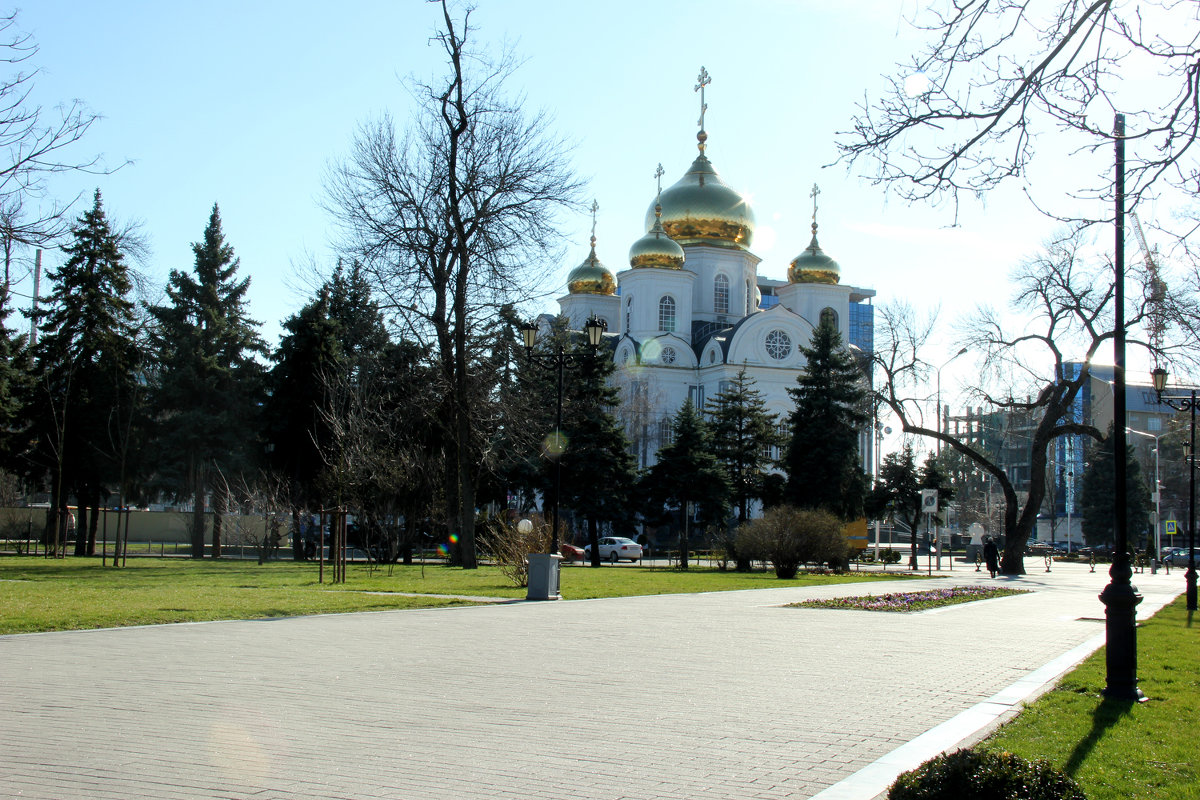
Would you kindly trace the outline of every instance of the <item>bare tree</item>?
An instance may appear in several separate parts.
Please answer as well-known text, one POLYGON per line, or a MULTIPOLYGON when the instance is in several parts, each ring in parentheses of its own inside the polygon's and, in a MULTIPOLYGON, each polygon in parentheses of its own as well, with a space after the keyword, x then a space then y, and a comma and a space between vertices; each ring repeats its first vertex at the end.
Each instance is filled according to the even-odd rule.
MULTIPOLYGON (((956 208, 960 192, 982 193, 1010 180, 1027 178, 1041 136, 1053 136, 1076 153, 1111 152, 1113 112, 1126 114, 1126 188, 1128 209, 1156 194, 1178 192, 1193 199, 1200 190, 1196 143, 1200 127, 1200 19, 1194 3, 1182 0, 1050 0, 951 0, 926 7, 914 26, 929 33, 929 44, 890 78, 880 98, 865 100, 838 146, 843 162, 868 161, 868 176, 911 199, 952 199, 956 208)), ((1090 187, 1077 187, 1077 196, 1111 200, 1115 189, 1107 156, 1090 187)), ((1196 230, 1194 224, 1180 239, 1196 230)))
POLYGON ((47 180, 52 175, 69 171, 106 172, 98 157, 74 159, 69 156, 69 149, 83 137, 98 118, 79 99, 47 110, 34 100, 33 93, 39 69, 28 66, 39 50, 31 36, 18 30, 16 11, 0 17, 0 63, 8 65, 8 71, 0 80, 0 188, 0 241, 38 246, 50 243, 67 230, 66 215, 71 203, 63 204, 47 198, 47 180))
MULTIPOLYGON (((933 367, 920 356, 933 331, 932 320, 919 320, 909 307, 883 307, 875 360, 883 378, 878 389, 879 398, 898 416, 904 431, 938 440, 970 459, 994 480, 1003 493, 1006 544, 1001 567, 1005 574, 1024 574, 1023 553, 1047 490, 1048 445, 1062 435, 1087 435, 1099 441, 1105 433, 1072 416, 1071 407, 1090 378, 1093 358, 1114 335, 1111 266, 1093 264, 1082 254, 1079 234, 1048 243, 1046 252, 1022 265, 1014 277, 1018 290, 1012 307, 1020 317, 1012 323, 995 310, 982 308, 962 324, 960 342, 979 357, 981 379, 967 390, 973 401, 1005 414, 1030 416, 1031 430, 1028 446, 1030 473, 1029 492, 1022 498, 994 452, 990 453, 969 437, 943 431, 937 421, 923 419, 933 367), (1078 372, 1065 367, 1071 359, 1080 362, 1078 372), (1082 353, 1076 360, 1066 354, 1082 353)), ((1136 332, 1146 328, 1162 302, 1175 312, 1186 304, 1165 293, 1148 270, 1135 271, 1130 277, 1142 290, 1129 293, 1136 306, 1126 316, 1131 344, 1189 359, 1188 348, 1167 338, 1156 346, 1136 332)))
POLYGON ((347 160, 333 167, 327 181, 327 206, 343 226, 346 247, 374 278, 383 307, 397 313, 407 336, 431 347, 439 364, 440 422, 446 447, 447 514, 460 534, 463 567, 475 568, 474 509, 481 440, 476 424, 490 393, 478 387, 491 377, 476 371, 477 332, 507 302, 526 299, 552 266, 559 239, 553 223, 558 212, 574 203, 580 187, 568 166, 566 144, 552 133, 546 115, 526 113, 522 98, 507 98, 502 88, 515 63, 508 54, 496 59, 471 48, 470 8, 456 19, 447 0, 440 0, 444 28, 433 38, 445 53, 449 71, 441 80, 413 85, 419 111, 407 130, 400 136, 388 115, 359 129, 347 160))

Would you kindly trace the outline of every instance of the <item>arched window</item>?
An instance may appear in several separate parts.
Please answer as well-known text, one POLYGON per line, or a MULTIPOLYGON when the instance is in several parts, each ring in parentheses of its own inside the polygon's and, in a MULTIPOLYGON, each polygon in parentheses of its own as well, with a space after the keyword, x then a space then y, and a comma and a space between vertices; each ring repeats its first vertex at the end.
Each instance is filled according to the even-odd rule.
POLYGON ((625 332, 628 333, 631 331, 631 318, 632 314, 633 296, 626 298, 625 311, 625 332))
POLYGON ((839 321, 837 313, 832 307, 826 307, 821 311, 820 318, 820 325, 828 325, 836 329, 839 327, 839 321))
POLYGON ((667 332, 674 332, 676 328, 676 305, 674 299, 668 295, 661 297, 659 304, 659 322, 658 329, 667 332))
POLYGON ((728 314, 730 305, 729 298, 730 283, 728 277, 723 274, 718 274, 714 280, 714 311, 718 314, 728 314))

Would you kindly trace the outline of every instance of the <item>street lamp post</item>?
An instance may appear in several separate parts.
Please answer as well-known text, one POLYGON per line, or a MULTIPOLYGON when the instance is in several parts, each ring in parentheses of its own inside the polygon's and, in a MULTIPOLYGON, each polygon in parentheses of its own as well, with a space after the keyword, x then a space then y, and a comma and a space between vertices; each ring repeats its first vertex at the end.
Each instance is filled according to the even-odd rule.
POLYGON ((1197 610, 1197 575, 1195 559, 1195 460, 1196 402, 1197 389, 1191 389, 1188 395, 1164 396, 1167 380, 1167 371, 1161 367, 1156 367, 1152 372, 1152 379, 1158 402, 1179 410, 1190 410, 1189 463, 1189 498, 1188 543, 1189 553, 1186 577, 1186 594, 1187 610, 1192 611, 1197 610))
POLYGON ((520 326, 528 362, 543 369, 555 371, 557 376, 556 416, 553 447, 548 449, 555 464, 554 495, 552 507, 552 533, 549 554, 554 556, 558 549, 558 533, 561 487, 561 457, 564 451, 561 432, 565 366, 582 363, 584 359, 594 358, 607 328, 607 322, 594 316, 587 321, 585 328, 590 348, 589 353, 567 353, 561 340, 551 353, 536 353, 532 351, 537 339, 538 327, 533 321, 520 326))
POLYGON ((1155 490, 1153 496, 1155 503, 1155 533, 1153 537, 1155 560, 1160 559, 1161 549, 1161 539, 1160 535, 1161 525, 1161 500, 1160 477, 1160 463, 1159 459, 1160 447, 1160 440, 1164 434, 1156 435, 1140 431, 1127 427, 1127 432, 1154 439, 1155 445, 1154 453, 1155 457, 1155 490))

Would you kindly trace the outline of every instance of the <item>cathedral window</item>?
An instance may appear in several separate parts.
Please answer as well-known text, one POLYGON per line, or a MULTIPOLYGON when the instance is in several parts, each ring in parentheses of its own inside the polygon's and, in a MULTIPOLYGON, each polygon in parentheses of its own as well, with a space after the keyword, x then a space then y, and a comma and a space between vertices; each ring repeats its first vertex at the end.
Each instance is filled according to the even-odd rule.
POLYGON ((775 360, 785 360, 791 353, 792 342, 790 338, 784 330, 776 329, 768 333, 765 340, 765 344, 768 355, 775 360))
POLYGON ((670 419, 661 419, 658 424, 658 440, 661 446, 668 446, 673 443, 673 427, 670 419))
POLYGON ((839 321, 837 313, 832 307, 825 307, 820 314, 820 322, 823 326, 827 324, 838 329, 839 321))
POLYGON ((632 313, 633 297, 626 298, 625 309, 625 332, 628 333, 631 331, 631 319, 632 313))
POLYGON ((659 330, 667 332, 674 332, 676 329, 676 304, 673 298, 668 295, 661 298, 659 302, 659 330))
POLYGON ((663 348, 661 352, 661 359, 662 363, 670 365, 670 364, 674 364, 677 358, 677 354, 674 348, 669 346, 663 348))
POLYGON ((753 287, 751 281, 746 281, 746 299, 745 306, 746 310, 745 313, 747 317, 752 313, 753 287))
POLYGON ((730 284, 728 277, 723 274, 718 274, 714 280, 714 309, 716 314, 729 314, 730 302, 729 296, 730 284))

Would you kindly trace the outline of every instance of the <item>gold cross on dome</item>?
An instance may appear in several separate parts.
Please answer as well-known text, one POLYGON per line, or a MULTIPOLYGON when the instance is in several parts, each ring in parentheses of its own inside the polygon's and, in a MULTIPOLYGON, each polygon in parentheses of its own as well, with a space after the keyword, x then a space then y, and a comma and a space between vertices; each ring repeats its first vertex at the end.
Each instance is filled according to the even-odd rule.
POLYGON ((596 223, 596 219, 599 208, 598 201, 594 199, 591 207, 592 217, 592 221, 591 238, 593 247, 595 243, 596 223))
POLYGON ((665 172, 661 162, 657 166, 654 174, 656 179, 657 185, 657 190, 659 195, 661 195, 661 179, 665 172))
POLYGON ((706 68, 702 66, 698 78, 698 82, 694 90, 700 92, 701 98, 701 111, 698 123, 701 130, 704 131, 704 117, 707 107, 705 100, 705 87, 711 84, 711 77, 707 72, 706 68))
POLYGON ((821 192, 820 191, 818 185, 814 183, 813 187, 810 193, 810 196, 813 200, 813 222, 816 223, 817 212, 818 208, 818 197, 821 192))

